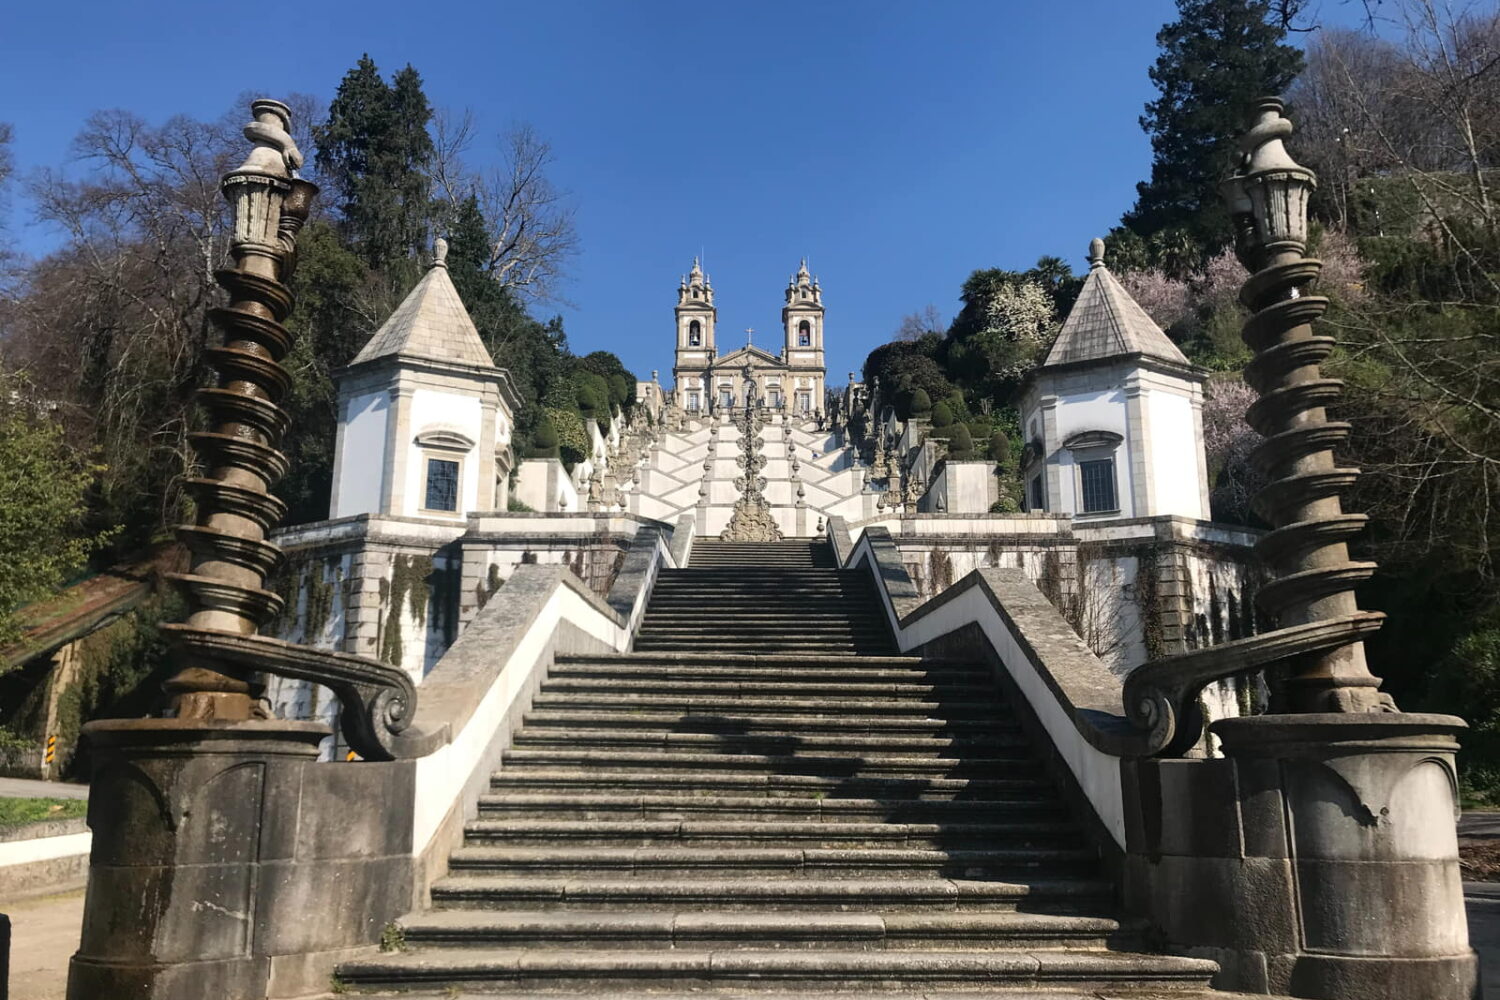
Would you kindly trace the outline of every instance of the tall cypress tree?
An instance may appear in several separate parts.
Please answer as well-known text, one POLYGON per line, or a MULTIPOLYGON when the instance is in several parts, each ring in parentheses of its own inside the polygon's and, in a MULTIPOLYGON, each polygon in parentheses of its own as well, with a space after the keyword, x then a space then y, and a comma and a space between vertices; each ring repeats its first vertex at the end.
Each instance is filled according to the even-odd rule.
POLYGON ((1273 15, 1270 0, 1178 0, 1179 19, 1163 27, 1156 37, 1162 51, 1149 75, 1161 95, 1147 105, 1140 124, 1150 137, 1153 153, 1151 179, 1138 185, 1138 203, 1124 218, 1124 225, 1143 236, 1180 228, 1206 251, 1222 246, 1230 236, 1226 217, 1216 185, 1234 167, 1234 138, 1243 130, 1246 111, 1257 97, 1281 93, 1302 69, 1303 53, 1284 42, 1286 29, 1273 15))
POLYGON ((331 187, 339 205, 344 233, 372 269, 385 271, 398 262, 409 260, 425 243, 430 212, 428 172, 435 152, 427 127, 432 113, 417 73, 410 65, 396 74, 389 86, 366 54, 340 83, 326 122, 314 128, 318 168, 331 187))

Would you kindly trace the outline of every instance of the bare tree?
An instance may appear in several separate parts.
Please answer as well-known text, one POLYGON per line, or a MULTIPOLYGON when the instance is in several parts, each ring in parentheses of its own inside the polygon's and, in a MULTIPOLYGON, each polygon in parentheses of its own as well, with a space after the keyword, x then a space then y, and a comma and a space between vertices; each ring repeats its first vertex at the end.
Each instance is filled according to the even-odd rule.
POLYGON ((941 336, 946 332, 947 325, 943 320, 941 314, 935 305, 929 303, 920 310, 903 317, 894 335, 895 341, 914 342, 931 333, 941 336))
POLYGON ((551 147, 530 125, 520 123, 498 137, 501 163, 488 171, 471 171, 463 160, 474 143, 475 127, 472 113, 441 112, 435 117, 434 197, 446 202, 454 212, 471 196, 476 198, 489 233, 490 254, 484 268, 496 282, 534 300, 555 299, 567 261, 577 253, 578 245, 573 206, 547 175, 555 159, 551 147))
MULTIPOLYGON (((1385 269, 1401 287, 1387 294, 1361 294, 1327 317, 1344 348, 1331 367, 1352 384, 1341 411, 1359 427, 1350 444, 1351 458, 1375 475, 1361 478, 1356 503, 1378 517, 1382 546, 1412 549, 1415 556, 1441 548, 1446 563, 1493 573, 1496 499, 1500 497, 1500 280, 1500 213, 1492 188, 1500 157, 1500 15, 1489 5, 1447 3, 1442 0, 1387 0, 1382 8, 1406 33, 1398 44, 1352 34, 1330 35, 1310 51, 1308 75, 1294 96, 1312 160, 1334 191, 1332 217, 1400 252, 1399 267, 1385 269)), ((1362 289, 1357 272, 1341 279, 1345 287, 1362 289)), ((1324 284, 1337 298, 1339 281, 1331 272, 1324 284)))
POLYGON ((99 445, 106 469, 99 486, 102 504, 119 515, 152 509, 159 524, 177 518, 178 484, 193 460, 186 438, 192 419, 192 394, 203 376, 198 364, 211 329, 206 315, 216 296, 212 272, 224 253, 228 219, 219 190, 219 176, 233 165, 242 114, 207 123, 178 115, 158 127, 118 109, 93 114, 74 141, 75 160, 84 168, 79 180, 45 169, 27 180, 38 218, 62 231, 64 247, 28 268, 23 296, 11 299, 6 364, 26 370, 40 390, 59 402, 63 419, 80 446, 99 445))
POLYGON ((13 138, 13 128, 10 123, 0 122, 0 187, 6 183, 13 169, 13 160, 10 149, 13 138))

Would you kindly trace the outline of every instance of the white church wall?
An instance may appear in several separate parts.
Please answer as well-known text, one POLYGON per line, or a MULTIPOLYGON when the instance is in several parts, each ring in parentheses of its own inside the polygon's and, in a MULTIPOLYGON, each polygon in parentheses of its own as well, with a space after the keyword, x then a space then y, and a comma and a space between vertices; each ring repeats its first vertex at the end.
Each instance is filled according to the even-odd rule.
POLYGON ((998 497, 998 488, 994 473, 994 463, 987 461, 949 461, 942 464, 924 500, 925 507, 936 511, 940 501, 944 510, 951 513, 986 513, 998 497))
POLYGON ((1199 459, 1203 446, 1191 399, 1187 396, 1156 389, 1145 394, 1150 433, 1150 469, 1155 495, 1155 515, 1165 514, 1206 519, 1208 511, 1203 509, 1199 459))
POLYGON ((1117 388, 1107 390, 1059 395, 1054 413, 1056 439, 1047 443, 1054 450, 1047 462, 1056 464, 1058 493, 1057 499, 1048 498, 1048 508, 1054 512, 1076 514, 1083 506, 1078 494, 1076 464, 1073 454, 1061 444, 1073 435, 1087 431, 1101 430, 1120 435, 1123 440, 1115 455, 1116 492, 1119 505, 1119 517, 1135 517, 1132 500, 1133 492, 1132 472, 1128 454, 1131 444, 1127 422, 1124 390, 1117 388))
POLYGON ((554 458, 525 459, 518 465, 515 495, 518 501, 538 512, 579 511, 581 507, 578 490, 569 476, 561 460, 554 458))
POLYGON ((381 508, 382 479, 385 460, 390 401, 389 392, 383 390, 349 397, 345 399, 339 446, 341 459, 330 512, 331 518, 378 512, 381 508))
POLYGON ((478 509, 479 473, 477 458, 477 443, 482 440, 482 405, 479 397, 419 388, 412 392, 409 425, 413 437, 430 428, 454 429, 476 443, 462 455, 462 461, 458 509, 450 516, 423 510, 426 492, 426 464, 424 460, 429 451, 412 440, 397 443, 410 449, 407 465, 404 509, 399 513, 409 516, 442 516, 465 517, 467 513, 478 509))

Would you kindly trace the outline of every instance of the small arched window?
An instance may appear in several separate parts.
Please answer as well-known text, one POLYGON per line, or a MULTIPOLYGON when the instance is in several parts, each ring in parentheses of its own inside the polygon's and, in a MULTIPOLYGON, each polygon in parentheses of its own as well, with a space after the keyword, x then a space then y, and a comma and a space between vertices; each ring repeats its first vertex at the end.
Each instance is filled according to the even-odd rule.
POLYGON ((689 329, 688 342, 690 346, 696 347, 701 345, 701 326, 699 321, 693 320, 690 324, 689 329))
POLYGON ((811 329, 809 320, 804 320, 799 324, 798 333, 798 346, 803 347, 811 347, 811 329))

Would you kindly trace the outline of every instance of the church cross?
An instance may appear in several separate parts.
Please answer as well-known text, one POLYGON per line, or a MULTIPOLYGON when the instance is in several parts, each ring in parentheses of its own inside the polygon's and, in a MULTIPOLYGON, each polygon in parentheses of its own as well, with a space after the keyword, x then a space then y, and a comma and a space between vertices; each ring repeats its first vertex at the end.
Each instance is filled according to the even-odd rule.
POLYGON ((746 331, 747 335, 747 346, 753 345, 753 328, 747 327, 746 331))

